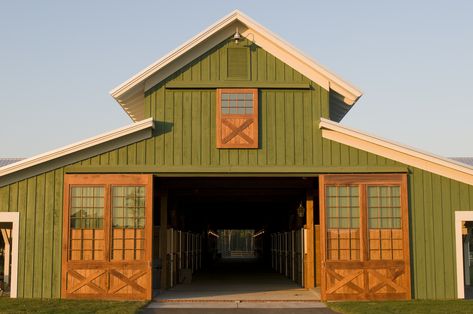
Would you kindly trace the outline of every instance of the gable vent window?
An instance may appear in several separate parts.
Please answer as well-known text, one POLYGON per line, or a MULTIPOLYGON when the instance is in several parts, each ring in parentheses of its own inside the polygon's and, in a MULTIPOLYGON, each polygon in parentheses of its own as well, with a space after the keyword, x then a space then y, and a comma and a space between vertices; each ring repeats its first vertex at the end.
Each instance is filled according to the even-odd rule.
POLYGON ((217 131, 217 137, 216 142, 218 148, 258 148, 258 93, 257 89, 217 89, 217 113, 216 117, 217 131))
POLYGON ((247 48, 227 48, 227 79, 234 79, 245 80, 249 79, 249 52, 247 48))

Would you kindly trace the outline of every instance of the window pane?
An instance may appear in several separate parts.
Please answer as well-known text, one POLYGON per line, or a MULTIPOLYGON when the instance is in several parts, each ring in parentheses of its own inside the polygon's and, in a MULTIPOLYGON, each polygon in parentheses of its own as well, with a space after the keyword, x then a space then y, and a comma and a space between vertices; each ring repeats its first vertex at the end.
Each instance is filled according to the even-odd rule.
POLYGON ((332 228, 348 228, 359 227, 359 221, 360 211, 358 199, 358 187, 346 186, 326 186, 326 203, 327 217, 330 221, 332 228))
POLYGON ((78 186, 73 186, 71 189, 71 196, 70 203, 71 201, 70 216, 70 226, 74 229, 101 229, 103 226, 102 218, 103 220, 104 202, 104 187, 78 186))
POLYGON ((327 221, 327 255, 330 260, 360 260, 360 211, 358 197, 358 186, 326 186, 325 191, 326 195, 325 198, 327 221))
POLYGON ((223 114, 253 114, 253 109, 254 101, 252 93, 240 93, 234 92, 236 93, 223 93, 221 97, 221 110, 223 114))
POLYGON ((400 197, 400 186, 367 186, 367 194, 368 234, 369 258, 373 260, 390 260, 403 258, 403 251, 402 242, 397 239, 402 239, 400 197))
POLYGON ((145 188, 141 186, 134 186, 118 187, 112 187, 112 196, 113 200, 112 207, 112 222, 113 228, 137 229, 144 228, 145 210, 145 188))
POLYGON ((368 202, 368 208, 369 228, 399 228, 395 222, 395 219, 400 219, 401 212, 400 209, 400 199, 399 186, 368 186, 367 192, 368 202))

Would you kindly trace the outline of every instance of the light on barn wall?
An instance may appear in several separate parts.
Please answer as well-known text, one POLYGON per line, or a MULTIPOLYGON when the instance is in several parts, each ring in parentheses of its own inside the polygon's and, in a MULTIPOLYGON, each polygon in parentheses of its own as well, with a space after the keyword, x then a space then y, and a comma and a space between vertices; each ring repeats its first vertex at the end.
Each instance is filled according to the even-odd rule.
POLYGON ((241 39, 241 36, 238 30, 238 26, 236 29, 235 35, 234 33, 233 39, 235 40, 235 44, 238 44, 240 39, 241 39))
POLYGON ((305 209, 303 205, 302 206, 302 201, 301 201, 298 208, 296 210, 298 217, 303 218, 305 214, 305 209))

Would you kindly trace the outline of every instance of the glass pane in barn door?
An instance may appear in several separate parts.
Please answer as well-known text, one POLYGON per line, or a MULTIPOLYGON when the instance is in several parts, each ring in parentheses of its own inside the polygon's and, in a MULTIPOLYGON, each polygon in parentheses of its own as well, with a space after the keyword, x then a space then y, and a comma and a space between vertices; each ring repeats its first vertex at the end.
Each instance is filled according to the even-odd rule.
POLYGON ((146 206, 145 201, 145 186, 113 186, 111 190, 112 204, 112 260, 141 260, 145 258, 145 249, 144 245, 145 239, 145 210, 146 206))
POLYGON ((359 187, 347 185, 345 186, 326 186, 325 195, 326 217, 326 252, 328 260, 360 260, 360 218, 359 187))
POLYGON ((69 260, 104 260, 104 248, 105 244, 104 231, 104 186, 72 186, 70 192, 70 216, 69 214, 70 227, 69 260))
POLYGON ((404 256, 403 251, 403 237, 402 226, 401 207, 400 186, 367 186, 368 237, 369 255, 369 259, 374 260, 402 260, 404 256))

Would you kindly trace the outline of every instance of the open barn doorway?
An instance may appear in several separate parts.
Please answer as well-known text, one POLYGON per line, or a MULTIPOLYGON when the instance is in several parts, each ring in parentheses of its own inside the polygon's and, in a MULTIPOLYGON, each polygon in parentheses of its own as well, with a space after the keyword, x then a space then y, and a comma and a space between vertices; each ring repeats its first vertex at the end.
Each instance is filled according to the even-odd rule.
POLYGON ((315 272, 314 254, 315 248, 314 225, 318 224, 317 178, 215 178, 156 178, 154 183, 156 195, 154 213, 154 274, 153 278, 156 300, 169 302, 186 300, 215 301, 272 300, 312 301, 320 299, 317 289, 305 289, 314 280, 315 272), (310 210, 311 226, 306 224, 310 210), (308 263, 308 256, 312 258, 312 263, 308 263))

